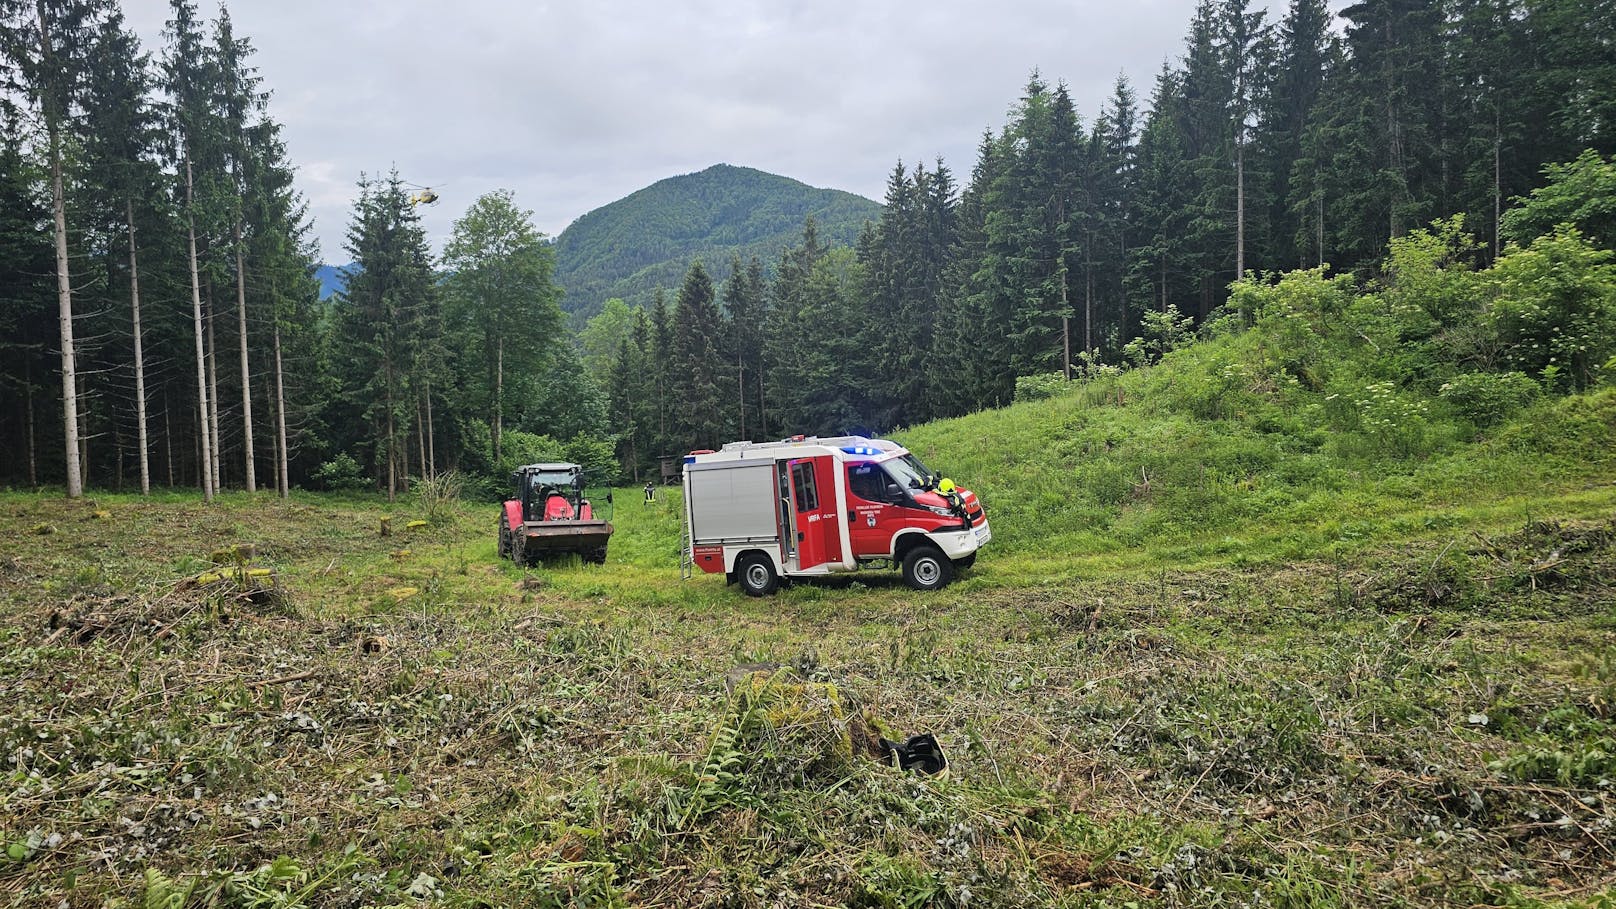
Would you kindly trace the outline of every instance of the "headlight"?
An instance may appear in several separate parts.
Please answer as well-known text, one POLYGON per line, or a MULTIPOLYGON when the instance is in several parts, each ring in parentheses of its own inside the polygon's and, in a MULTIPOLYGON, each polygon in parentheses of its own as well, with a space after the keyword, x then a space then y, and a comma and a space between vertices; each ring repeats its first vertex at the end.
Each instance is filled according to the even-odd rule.
POLYGON ((935 514, 946 517, 950 517, 954 516, 953 510, 947 507, 939 506, 934 506, 926 505, 925 508, 935 514))

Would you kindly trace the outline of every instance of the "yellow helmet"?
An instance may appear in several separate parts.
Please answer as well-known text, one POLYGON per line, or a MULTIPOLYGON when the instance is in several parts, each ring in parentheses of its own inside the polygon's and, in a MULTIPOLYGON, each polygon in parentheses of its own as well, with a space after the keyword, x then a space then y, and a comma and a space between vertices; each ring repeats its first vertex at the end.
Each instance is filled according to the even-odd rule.
POLYGON ((948 478, 943 478, 937 487, 939 492, 945 495, 955 492, 956 487, 952 480, 948 478))

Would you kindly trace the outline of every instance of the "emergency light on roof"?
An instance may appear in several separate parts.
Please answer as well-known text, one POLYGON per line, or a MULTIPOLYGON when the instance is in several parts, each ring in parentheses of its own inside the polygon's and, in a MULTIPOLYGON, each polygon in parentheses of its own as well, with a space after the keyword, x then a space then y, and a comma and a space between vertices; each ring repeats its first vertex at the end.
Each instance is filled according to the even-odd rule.
POLYGON ((850 446, 840 449, 845 453, 853 455, 862 455, 873 456, 881 453, 881 450, 873 447, 863 446, 850 446))

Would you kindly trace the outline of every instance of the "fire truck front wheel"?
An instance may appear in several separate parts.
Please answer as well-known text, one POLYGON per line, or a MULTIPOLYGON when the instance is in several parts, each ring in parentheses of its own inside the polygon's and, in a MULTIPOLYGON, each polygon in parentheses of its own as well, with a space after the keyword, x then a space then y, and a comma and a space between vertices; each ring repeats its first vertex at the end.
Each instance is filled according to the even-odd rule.
POLYGON ((771 561, 766 555, 754 552, 742 555, 735 566, 735 576, 741 588, 747 596, 762 597, 773 593, 778 589, 779 581, 778 575, 771 561))
POLYGON ((952 579, 954 568, 952 561, 946 557, 942 551, 931 545, 920 545, 910 550, 903 558, 902 568, 904 580, 914 590, 937 590, 947 585, 952 579))

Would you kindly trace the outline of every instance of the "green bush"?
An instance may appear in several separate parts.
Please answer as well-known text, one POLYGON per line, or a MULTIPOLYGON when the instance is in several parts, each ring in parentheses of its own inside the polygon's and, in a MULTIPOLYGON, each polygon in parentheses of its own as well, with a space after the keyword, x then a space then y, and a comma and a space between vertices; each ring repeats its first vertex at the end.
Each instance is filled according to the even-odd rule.
POLYGON ((1062 373, 1053 372, 1017 377, 1015 386, 1014 401, 1019 402, 1049 399, 1068 386, 1062 373))
POLYGON ((1485 319, 1498 338, 1506 361, 1528 373, 1538 375, 1552 391, 1561 385, 1579 391, 1596 384, 1603 363, 1616 352, 1616 265, 1611 264, 1613 252, 1594 247, 1573 228, 1563 226, 1524 249, 1512 247, 1491 270, 1499 297, 1485 319))
POLYGON ((370 482, 363 474, 360 465, 348 453, 339 453, 331 460, 323 463, 309 475, 311 484, 315 489, 330 491, 347 491, 365 488, 370 482))
POLYGON ((1462 417, 1480 427, 1490 427, 1509 417, 1540 397, 1541 389, 1537 382, 1519 371, 1502 373, 1467 373, 1454 377, 1440 387, 1438 396, 1462 417))

